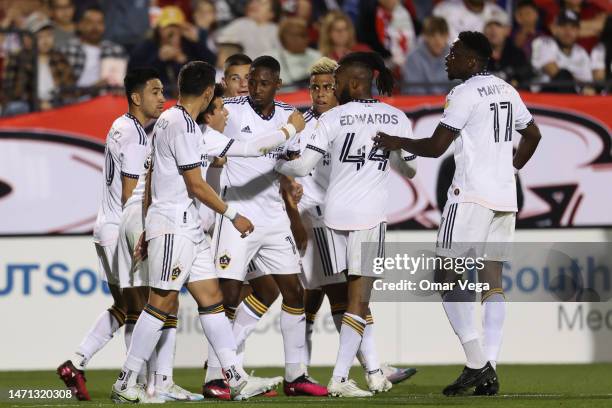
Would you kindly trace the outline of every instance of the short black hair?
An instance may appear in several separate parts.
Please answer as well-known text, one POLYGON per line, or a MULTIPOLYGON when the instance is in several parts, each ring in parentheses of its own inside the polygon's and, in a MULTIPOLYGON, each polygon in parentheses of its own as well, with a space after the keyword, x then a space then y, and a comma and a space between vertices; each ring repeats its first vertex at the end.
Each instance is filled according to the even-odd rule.
POLYGON ((130 95, 135 92, 140 92, 145 86, 148 81, 152 79, 159 79, 160 77, 158 71, 152 68, 142 67, 144 68, 135 68, 128 71, 124 79, 124 83, 125 93, 130 106, 132 102, 130 95))
POLYGON ((221 83, 216 83, 214 89, 214 93, 210 103, 206 109, 204 110, 203 114, 212 114, 215 108, 214 101, 218 98, 223 98, 224 92, 225 94, 225 89, 221 83))
POLYGON ((259 57, 252 61, 251 65, 251 69, 262 68, 266 68, 270 70, 274 73, 280 74, 280 64, 274 57, 264 55, 259 57))
POLYGON ((516 5, 515 9, 518 10, 519 8, 526 7, 531 7, 537 11, 539 9, 538 8, 534 0, 519 0, 516 5))
POLYGON ((459 39, 463 45, 475 53, 482 60, 486 63, 491 57, 492 53, 492 49, 490 43, 487 38, 483 33, 475 31, 464 31, 459 34, 459 39))
POLYGON ((86 13, 92 11, 101 13, 104 17, 105 13, 102 7, 98 4, 92 4, 81 11, 76 20, 80 22, 82 20, 86 13))
POLYGON ((370 73, 370 78, 374 78, 374 73, 378 72, 376 79, 376 84, 379 94, 391 96, 394 86, 394 80, 392 72, 387 68, 383 59, 377 52, 354 52, 344 56, 339 62, 339 69, 349 66, 358 66, 367 69, 370 73))
POLYGON ((182 96, 199 96, 208 88, 214 85, 216 72, 214 67, 208 63, 203 61, 191 61, 182 67, 179 73, 178 80, 179 94, 182 96))
POLYGON ((234 66, 249 65, 253 62, 251 58, 245 54, 241 53, 236 53, 238 54, 234 54, 227 58, 224 64, 224 74, 226 74, 229 68, 234 66))

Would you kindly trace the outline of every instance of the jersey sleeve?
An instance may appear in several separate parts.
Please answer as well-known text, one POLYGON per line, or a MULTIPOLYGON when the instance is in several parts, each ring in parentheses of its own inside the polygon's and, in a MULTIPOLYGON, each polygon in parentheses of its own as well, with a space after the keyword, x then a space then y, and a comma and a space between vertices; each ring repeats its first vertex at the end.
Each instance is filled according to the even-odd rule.
POLYGON ((142 144, 137 141, 134 141, 122 146, 120 154, 121 175, 127 177, 137 179, 142 171, 147 154, 147 148, 146 144, 142 144))
POLYGON ((470 98, 466 88, 460 84, 452 90, 447 96, 444 110, 440 124, 445 127, 457 133, 464 128, 473 110, 473 102, 476 98, 470 98))
POLYGON ((332 125, 333 116, 326 113, 324 113, 319 119, 311 135, 304 135, 306 138, 305 149, 311 149, 324 155, 327 151, 330 144, 333 140, 333 123, 332 125))
POLYGON ((228 151, 235 141, 235 139, 228 138, 228 137, 221 133, 216 131, 208 130, 205 134, 205 145, 207 152, 210 156, 220 157, 224 157, 228 151))
POLYGON ((185 128, 185 126, 179 126, 175 125, 173 131, 174 135, 173 139, 174 143, 171 145, 172 153, 175 159, 176 164, 179 170, 187 170, 195 168, 201 165, 201 156, 200 147, 198 144, 198 134, 185 128))
POLYGON ((516 110, 514 113, 514 124, 516 130, 522 130, 531 124, 534 120, 531 114, 524 103, 520 97, 517 92, 515 102, 516 110))

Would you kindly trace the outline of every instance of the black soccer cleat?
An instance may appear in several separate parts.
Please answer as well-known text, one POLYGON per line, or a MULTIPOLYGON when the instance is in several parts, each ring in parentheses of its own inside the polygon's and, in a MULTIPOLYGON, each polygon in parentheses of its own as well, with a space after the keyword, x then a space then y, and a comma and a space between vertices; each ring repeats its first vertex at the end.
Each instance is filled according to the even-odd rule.
POLYGON ((500 386, 497 375, 493 379, 486 382, 480 385, 476 386, 473 395, 478 396, 489 396, 498 395, 500 386))
POLYGON ((474 369, 465 366, 459 377, 451 384, 442 390, 444 395, 449 396, 463 395, 468 392, 471 388, 486 384, 490 382, 497 381, 497 376, 495 371, 488 361, 482 368, 474 369))

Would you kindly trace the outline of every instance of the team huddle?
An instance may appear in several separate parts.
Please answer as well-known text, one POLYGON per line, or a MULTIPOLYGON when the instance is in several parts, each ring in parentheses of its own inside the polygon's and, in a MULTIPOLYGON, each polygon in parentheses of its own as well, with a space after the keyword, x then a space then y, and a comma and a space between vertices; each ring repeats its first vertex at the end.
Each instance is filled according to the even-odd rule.
MULTIPOLYGON (((384 276, 362 268, 362 243, 372 243, 377 254, 384 254, 387 201, 393 198, 387 184, 391 167, 405 178, 415 177, 417 156, 440 157, 454 141, 456 170, 440 225, 435 253, 441 257, 464 257, 465 243, 505 243, 513 240, 516 201, 514 168, 521 169, 534 153, 541 134, 514 87, 483 71, 492 50, 485 36, 475 32, 463 32, 447 57, 448 78, 464 81, 450 92, 441 121, 431 137, 414 140, 410 121, 403 112, 372 97, 374 82, 380 96, 392 94, 394 78, 376 53, 352 53, 337 62, 324 57, 311 67, 310 90, 312 105, 304 114, 274 98, 280 86, 280 64, 273 58, 265 55, 252 61, 240 53, 227 60, 222 84, 215 84, 215 68, 204 62, 190 62, 183 67, 178 78, 179 97, 176 105, 164 111, 163 87, 156 71, 145 68, 133 69, 124 78, 129 111, 114 121, 106 141, 103 196, 93 234, 100 270, 113 295, 114 305, 100 315, 71 358, 58 367, 58 375, 80 400, 90 400, 83 372, 91 359, 124 325, 127 356, 110 395, 116 403, 162 403, 168 401, 197 401, 205 398, 244 400, 261 394, 274 395, 281 382, 286 396, 369 397, 411 377, 417 371, 379 364, 369 301, 374 281, 384 276), (195 301, 208 346, 207 367, 201 394, 187 391, 172 381, 180 289, 185 286, 195 301), (248 375, 243 367, 246 340, 277 297, 281 297, 280 327, 284 346, 285 371, 282 377, 264 378, 248 375), (333 375, 325 387, 309 375, 314 318, 326 295, 340 339, 333 375), (363 367, 368 390, 360 389, 348 374, 356 357, 363 367), (515 130, 523 137, 513 154, 512 135, 515 130), (154 121, 149 136, 143 127, 154 121)), ((482 294, 484 334, 482 340, 473 322, 474 293, 457 289, 441 293, 445 312, 466 353, 466 365, 460 376, 442 392, 447 395, 494 395, 500 390, 496 370, 506 304, 501 287, 501 267, 508 255, 500 251, 487 261, 478 279, 491 287, 482 294)), ((436 271, 436 281, 453 283, 463 277, 450 270, 436 271)))

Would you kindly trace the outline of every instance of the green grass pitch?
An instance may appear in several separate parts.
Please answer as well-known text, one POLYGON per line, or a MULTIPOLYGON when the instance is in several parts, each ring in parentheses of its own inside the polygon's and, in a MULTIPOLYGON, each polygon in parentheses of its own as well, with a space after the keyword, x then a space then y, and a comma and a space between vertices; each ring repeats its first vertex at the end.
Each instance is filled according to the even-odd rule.
MULTIPOLYGON (((279 391, 279 397, 258 397, 245 402, 204 401, 209 406, 228 404, 261 407, 313 407, 324 406, 357 408, 375 406, 446 407, 612 407, 612 364, 591 364, 587 365, 503 365, 498 368, 501 385, 501 395, 494 397, 443 397, 440 390, 458 376, 461 366, 427 366, 417 367, 419 371, 414 377, 401 384, 395 385, 390 392, 365 399, 340 399, 297 397, 287 398, 279 391)), ((110 388, 118 370, 92 370, 87 372, 88 386, 93 399, 90 403, 71 400, 8 400, 7 389, 59 389, 63 385, 53 371, 0 372, 0 407, 15 406, 21 408, 29 407, 98 406, 113 406, 108 397, 110 388)), ((176 369, 174 378, 178 384, 192 391, 200 390, 204 371, 199 369, 176 369)), ((310 370, 312 376, 325 384, 330 377, 331 367, 315 367, 310 370)), ((259 368, 254 371, 257 376, 282 375, 282 368, 259 368)), ((364 386, 363 376, 360 368, 354 367, 350 372, 360 385, 364 386)), ((176 407, 203 403, 166 403, 166 407, 176 407)))

